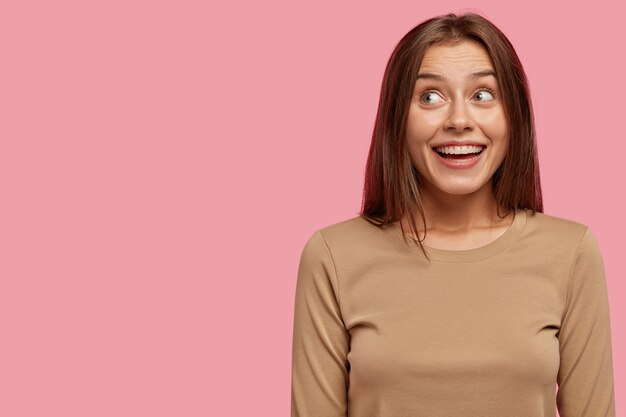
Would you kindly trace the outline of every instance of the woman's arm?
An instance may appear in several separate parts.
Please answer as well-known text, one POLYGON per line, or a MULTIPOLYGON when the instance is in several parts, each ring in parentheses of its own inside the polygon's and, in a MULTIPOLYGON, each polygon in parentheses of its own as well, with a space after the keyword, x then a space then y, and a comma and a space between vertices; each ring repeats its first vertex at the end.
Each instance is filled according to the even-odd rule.
POLYGON ((564 312, 558 336, 560 345, 560 366, 557 379, 559 388, 557 394, 557 407, 561 417, 615 417, 615 405, 613 379, 611 336, 608 300, 603 262, 597 241, 588 227, 579 243, 570 274, 564 312))
POLYGON ((349 366, 347 360, 350 338, 342 320, 339 304, 338 280, 330 251, 320 232, 316 231, 306 244, 303 250, 299 266, 296 290, 293 329, 291 417, 347 417, 347 398, 349 366))

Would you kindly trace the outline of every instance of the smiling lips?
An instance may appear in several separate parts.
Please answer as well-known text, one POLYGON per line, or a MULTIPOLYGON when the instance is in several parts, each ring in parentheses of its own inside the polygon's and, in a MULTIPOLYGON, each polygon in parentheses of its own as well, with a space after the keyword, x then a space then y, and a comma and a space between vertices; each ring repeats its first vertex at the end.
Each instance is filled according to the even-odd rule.
POLYGON ((471 155, 480 154, 485 147, 486 146, 480 145, 467 145, 463 146, 438 146, 433 149, 442 156, 446 157, 451 156, 456 156, 471 155))
POLYGON ((456 169, 465 169, 473 167, 479 161, 486 146, 477 144, 471 144, 473 145, 453 146, 438 146, 433 148, 438 160, 444 165, 449 168, 456 169))
POLYGON ((454 160, 459 159, 468 159, 477 155, 481 154, 481 153, 485 147, 484 145, 468 145, 464 146, 442 146, 434 147, 433 150, 438 153, 441 157, 454 160))

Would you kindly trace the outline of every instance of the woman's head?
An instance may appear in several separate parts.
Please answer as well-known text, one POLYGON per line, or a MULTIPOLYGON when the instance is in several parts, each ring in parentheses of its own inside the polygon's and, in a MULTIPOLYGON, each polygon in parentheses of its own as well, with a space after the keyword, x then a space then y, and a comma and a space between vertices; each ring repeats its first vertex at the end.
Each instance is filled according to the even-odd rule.
MULTIPOLYGON (((420 131, 421 120, 412 113, 412 102, 420 84, 416 84, 421 65, 441 62, 428 57, 447 57, 451 60, 468 54, 485 64, 487 57, 495 75, 491 81, 498 90, 502 113, 501 121, 506 130, 505 136, 501 130, 484 131, 475 138, 482 144, 488 144, 494 131, 500 143, 506 142, 506 149, 502 153, 502 161, 489 179, 498 208, 506 209, 528 208, 534 211, 543 212, 532 107, 526 77, 514 48, 502 32, 484 17, 471 13, 458 16, 453 13, 424 21, 407 33, 400 41, 391 55, 384 74, 376 120, 366 168, 362 215, 381 224, 393 223, 407 215, 413 233, 417 235, 414 214, 419 212, 425 223, 422 204, 422 187, 426 185, 416 166, 420 167, 419 149, 410 145, 419 139, 434 145, 446 142, 443 132, 447 134, 446 139, 463 141, 471 137, 462 125, 466 116, 478 116, 481 111, 472 112, 472 107, 458 109, 458 113, 438 120, 441 131, 428 136, 428 127, 420 131)), ((469 178, 461 176, 446 183, 439 182, 439 186, 449 187, 448 191, 462 193, 473 185, 460 185, 469 178)), ((461 84, 443 83, 449 92, 461 84)), ((478 123, 474 117, 469 123, 478 123)), ((489 92, 482 95, 489 98, 489 92)), ((462 90, 458 87, 454 94, 462 90)))
POLYGON ((405 136, 406 147, 412 162, 416 169, 419 188, 423 199, 431 199, 443 194, 464 195, 471 194, 492 201, 492 178, 504 159, 508 148, 508 129, 504 106, 492 61, 484 47, 475 41, 465 39, 454 43, 441 43, 431 46, 426 52, 421 62, 407 116, 405 136))

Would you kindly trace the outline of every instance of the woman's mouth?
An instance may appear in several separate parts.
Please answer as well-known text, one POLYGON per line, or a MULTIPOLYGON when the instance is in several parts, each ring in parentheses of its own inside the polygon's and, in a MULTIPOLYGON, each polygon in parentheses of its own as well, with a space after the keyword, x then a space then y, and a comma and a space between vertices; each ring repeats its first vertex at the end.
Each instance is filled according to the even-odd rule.
POLYGON ((452 159, 463 159, 470 158, 477 155, 481 153, 485 147, 484 145, 465 145, 463 146, 448 146, 434 147, 433 149, 441 156, 445 158, 452 159))
POLYGON ((475 165, 480 159, 486 146, 482 145, 468 145, 464 146, 454 146, 434 147, 433 150, 437 155, 439 161, 449 168, 458 169, 462 169, 469 168, 475 165))

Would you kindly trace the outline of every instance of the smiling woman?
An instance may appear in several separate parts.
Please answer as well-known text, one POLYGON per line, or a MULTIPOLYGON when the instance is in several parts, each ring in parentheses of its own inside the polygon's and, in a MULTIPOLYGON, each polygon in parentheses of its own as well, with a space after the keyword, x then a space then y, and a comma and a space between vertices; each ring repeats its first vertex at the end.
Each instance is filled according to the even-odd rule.
POLYGON ((503 103, 497 93, 497 80, 487 51, 479 43, 469 40, 451 44, 442 44, 431 47, 423 58, 410 104, 407 122, 406 137, 409 155, 420 176, 420 189, 431 197, 438 192, 456 195, 480 192, 488 198, 491 193, 490 180, 504 159, 508 145, 507 125, 503 103))
POLYGON ((516 52, 503 33, 484 17, 471 13, 459 16, 452 13, 422 22, 403 37, 392 54, 385 71, 366 171, 361 215, 315 230, 301 253, 295 300, 292 361, 292 417, 317 416, 358 417, 431 416, 479 417, 528 416, 564 417, 615 416, 610 321, 603 261, 596 238, 587 225, 543 213, 533 115, 526 77, 516 52))

